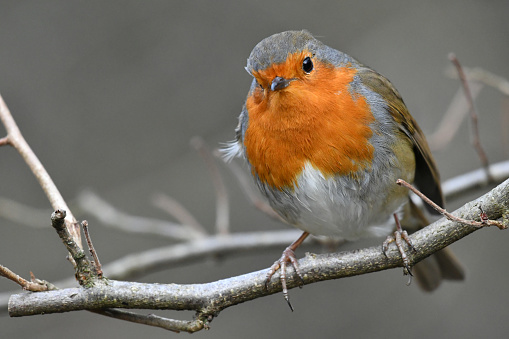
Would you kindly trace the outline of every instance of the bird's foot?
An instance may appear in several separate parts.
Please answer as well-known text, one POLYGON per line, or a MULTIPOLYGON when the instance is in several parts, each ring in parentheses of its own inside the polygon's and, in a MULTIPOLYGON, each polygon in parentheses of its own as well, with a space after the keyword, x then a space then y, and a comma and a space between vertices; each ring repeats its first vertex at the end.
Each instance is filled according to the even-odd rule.
POLYGON ((302 274, 301 273, 298 262, 295 255, 294 250, 289 245, 283 252, 281 258, 274 262, 269 271, 265 283, 265 288, 268 289, 268 285, 272 277, 279 269, 281 270, 280 277, 283 293, 284 297, 293 313, 293 307, 290 302, 286 281, 287 278, 286 273, 286 268, 289 263, 294 267, 296 275, 299 277, 301 283, 299 287, 302 287, 304 283, 302 274))
MULTIPOLYGON (((406 242, 406 243, 412 251, 416 252, 416 250, 412 243, 407 231, 403 230, 401 226, 398 218, 395 213, 394 216, 396 223, 396 230, 393 235, 389 235, 383 243, 382 247, 382 251, 385 256, 387 256, 386 252, 390 243, 395 242, 402 259, 404 268, 404 274, 412 276, 411 268, 407 253, 404 247, 403 243, 406 242)), ((408 285, 411 281, 410 279, 408 285)))

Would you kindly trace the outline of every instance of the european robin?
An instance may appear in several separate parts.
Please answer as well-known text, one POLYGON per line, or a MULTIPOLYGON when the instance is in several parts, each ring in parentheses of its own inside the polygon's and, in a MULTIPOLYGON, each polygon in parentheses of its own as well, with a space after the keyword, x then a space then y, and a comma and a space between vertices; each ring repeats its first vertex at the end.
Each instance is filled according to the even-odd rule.
MULTIPOLYGON (((347 240, 353 240, 363 237, 389 236, 394 229, 393 215, 402 238, 407 238, 398 221, 398 214, 404 228, 414 229, 428 225, 425 215, 410 201, 408 190, 395 184, 398 178, 414 184, 426 195, 440 206, 444 205, 438 171, 424 135, 405 105, 399 93, 386 78, 348 55, 323 44, 306 31, 288 31, 270 36, 256 45, 248 58, 246 70, 254 77, 236 129, 236 139, 224 149, 226 158, 241 156, 246 159, 257 186, 275 211, 288 223, 304 231, 301 237, 289 246, 271 268, 266 281, 280 268, 283 292, 288 302, 285 270, 288 263, 294 266, 296 273, 301 277, 294 251, 309 234, 337 237, 347 240)), ((420 286, 427 291, 435 289, 443 279, 461 280, 465 277, 461 265, 447 248, 419 263, 413 269, 420 286)))

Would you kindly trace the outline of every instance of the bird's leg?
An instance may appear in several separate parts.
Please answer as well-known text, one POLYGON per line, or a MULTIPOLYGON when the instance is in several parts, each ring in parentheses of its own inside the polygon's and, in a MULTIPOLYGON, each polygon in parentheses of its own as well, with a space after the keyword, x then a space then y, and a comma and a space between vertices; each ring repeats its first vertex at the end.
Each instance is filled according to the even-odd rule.
POLYGON ((280 278, 284 297, 288 304, 291 310, 293 311, 293 308, 290 302, 286 282, 286 269, 287 263, 291 263, 294 268, 297 275, 301 281, 301 287, 303 284, 303 278, 299 268, 298 262, 294 252, 310 234, 307 232, 303 232, 303 234, 295 241, 283 251, 281 258, 276 261, 271 267, 269 272, 268 272, 265 284, 266 290, 270 281, 272 277, 277 271, 277 270, 281 269, 280 278))
POLYGON ((399 251, 403 262, 404 268, 404 273, 412 276, 412 274, 408 257, 403 246, 403 241, 405 241, 411 249, 411 250, 416 251, 416 250, 411 241, 407 232, 407 231, 403 230, 400 223, 399 219, 396 213, 393 214, 395 220, 396 226, 396 230, 393 235, 388 236, 386 240, 383 242, 382 251, 385 256, 388 249, 388 245, 393 242, 395 242, 397 247, 399 251))

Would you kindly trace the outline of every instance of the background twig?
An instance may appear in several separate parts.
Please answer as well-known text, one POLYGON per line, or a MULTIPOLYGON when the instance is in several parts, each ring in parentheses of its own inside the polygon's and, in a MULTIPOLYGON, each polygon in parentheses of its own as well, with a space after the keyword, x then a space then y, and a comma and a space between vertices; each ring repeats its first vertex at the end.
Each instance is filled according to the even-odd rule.
POLYGON ((470 113, 472 125, 472 143, 477 152, 480 159, 481 163, 485 170, 488 178, 491 182, 491 175, 489 172, 489 162, 486 154, 481 144, 479 135, 478 120, 478 116, 471 90, 467 79, 459 61, 453 53, 449 53, 449 58, 456 68, 464 90, 466 98, 469 103, 470 109, 470 113))

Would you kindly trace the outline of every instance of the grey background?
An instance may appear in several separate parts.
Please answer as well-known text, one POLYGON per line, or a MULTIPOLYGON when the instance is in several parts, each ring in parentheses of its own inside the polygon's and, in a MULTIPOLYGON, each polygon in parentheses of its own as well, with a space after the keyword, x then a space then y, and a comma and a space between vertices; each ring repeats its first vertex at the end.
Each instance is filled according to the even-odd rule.
MULTIPOLYGON (((149 202, 153 194, 161 191, 176 198, 212 230, 214 217, 214 191, 204 164, 188 143, 193 136, 202 136, 211 147, 233 138, 233 130, 251 80, 243 68, 247 57, 257 41, 282 30, 307 28, 329 45, 347 52, 391 79, 425 132, 433 131, 460 84, 444 76, 448 53, 454 51, 465 66, 479 66, 508 78, 508 1, 431 1, 427 2, 309 1, 274 2, 206 1, 1 1, 0 6, 0 91, 27 139, 69 202, 84 188, 92 189, 117 207, 134 215, 167 218, 149 202)), ((210 338, 333 337, 494 337, 508 333, 507 314, 507 233, 487 228, 452 246, 469 271, 464 283, 446 283, 434 294, 425 294, 414 285, 407 287, 401 269, 312 285, 290 292, 296 311, 292 314, 280 294, 246 303, 223 311, 212 323, 212 330, 194 335, 210 338)), ((12 319, 0 314, 0 336, 7 338, 103 337, 160 338, 177 335, 83 312, 12 319)), ((0 263, 27 277, 30 270, 40 278, 55 281, 72 275, 72 268, 64 258, 66 251, 51 228, 33 229, 0 218, 0 263)), ((268 267, 280 254, 280 249, 254 255, 208 260, 146 276, 140 281, 190 283, 207 282, 268 267)), ((31 174, 13 148, 0 148, 0 195, 46 210, 48 217, 38 226, 49 225, 50 206, 31 174)), ((169 244, 168 239, 128 234, 105 228, 88 215, 78 215, 89 220, 95 245, 104 264, 129 253, 169 244)), ((503 141, 507 126, 502 124, 503 97, 495 90, 485 89, 477 103, 481 116, 482 140, 493 162, 507 159, 509 152, 503 141)), ((443 180, 479 167, 479 161, 469 145, 468 124, 462 123, 461 132, 446 149, 435 154, 443 180)), ((235 232, 284 228, 250 207, 233 181, 228 185, 232 203, 232 227, 235 232)), ((378 239, 347 245, 346 250, 380 243, 378 239)), ((192 313, 158 312, 171 317, 191 319, 192 313)), ((11 291, 15 286, 5 279, 0 279, 0 291, 11 291)), ((449 210, 458 206, 464 201, 450 201, 449 210)))

